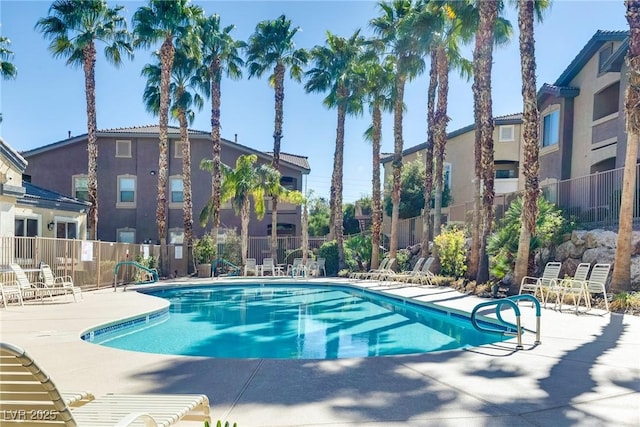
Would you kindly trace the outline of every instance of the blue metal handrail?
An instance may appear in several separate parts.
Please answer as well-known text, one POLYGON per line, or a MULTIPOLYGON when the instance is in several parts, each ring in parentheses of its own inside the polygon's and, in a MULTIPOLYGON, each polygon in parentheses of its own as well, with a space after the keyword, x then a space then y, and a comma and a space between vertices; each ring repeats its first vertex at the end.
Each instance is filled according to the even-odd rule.
POLYGON ((473 310, 471 314, 471 320, 474 327, 480 331, 490 333, 498 333, 504 335, 514 334, 508 330, 488 328, 480 325, 477 320, 477 313, 480 308, 495 305, 496 319, 502 324, 512 328, 513 325, 505 321, 500 314, 501 307, 505 304, 514 309, 516 320, 516 326, 517 344, 516 349, 523 349, 522 340, 522 336, 523 328, 521 327, 520 310, 515 301, 526 299, 532 301, 536 308, 536 345, 541 343, 540 338, 540 322, 541 312, 539 300, 530 294, 521 294, 493 301, 486 302, 478 304, 473 310))
POLYGON ((241 268, 230 262, 225 260, 226 259, 216 259, 212 261, 212 275, 215 275, 215 270, 219 264, 222 264, 227 266, 235 270, 233 275, 240 275, 241 269, 241 268))
POLYGON ((157 271, 155 269, 151 269, 142 265, 137 262, 133 261, 123 261, 117 263, 114 267, 114 292, 116 291, 117 283, 117 276, 120 266, 125 265, 131 265, 142 270, 146 272, 151 275, 151 280, 136 282, 134 283, 141 284, 156 283, 159 279, 157 271))

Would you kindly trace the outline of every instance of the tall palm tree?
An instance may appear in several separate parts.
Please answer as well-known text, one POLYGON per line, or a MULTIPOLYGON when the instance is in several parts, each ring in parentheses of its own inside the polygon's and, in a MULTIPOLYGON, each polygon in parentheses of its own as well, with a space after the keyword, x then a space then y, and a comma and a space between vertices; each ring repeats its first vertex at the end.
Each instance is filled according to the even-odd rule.
POLYGON ((518 9, 519 36, 522 82, 523 108, 523 161, 522 168, 525 179, 525 190, 521 220, 520 235, 514 273, 514 285, 521 283, 522 278, 527 275, 530 256, 530 245, 531 239, 535 234, 538 211, 537 202, 539 195, 539 147, 538 134, 539 114, 537 106, 535 45, 534 40, 534 14, 541 20, 543 10, 549 7, 550 0, 539 0, 534 2, 526 0, 519 0, 517 5, 518 9))
POLYGON ((220 15, 214 14, 201 20, 199 26, 199 37, 201 41, 200 47, 203 59, 204 73, 210 86, 208 92, 211 97, 211 132, 213 144, 213 152, 212 193, 213 203, 212 218, 213 226, 211 234, 217 239, 220 222, 221 148, 220 123, 221 93, 221 82, 223 74, 233 79, 241 78, 242 74, 241 67, 245 64, 238 52, 247 45, 242 41, 233 40, 231 33, 235 27, 231 25, 222 28, 220 15))
POLYGON ((306 74, 307 78, 304 89, 308 92, 329 92, 323 101, 324 105, 329 108, 336 108, 338 115, 330 200, 330 205, 333 209, 334 235, 337 243, 340 269, 344 268, 344 250, 342 200, 345 120, 347 114, 357 115, 361 114, 363 108, 359 75, 355 72, 354 68, 364 53, 364 39, 358 30, 348 38, 340 37, 328 32, 325 46, 316 46, 311 51, 311 55, 314 65, 306 74))
POLYGON ((105 44, 104 55, 107 60, 117 66, 121 64, 123 54, 133 58, 133 51, 130 41, 131 37, 127 29, 125 18, 121 14, 123 6, 108 7, 106 0, 57 0, 49 7, 49 16, 39 19, 36 27, 50 43, 49 49, 54 57, 66 58, 66 64, 75 67, 82 66, 84 72, 87 121, 88 149, 88 200, 91 204, 88 214, 88 226, 91 240, 97 239, 98 215, 98 187, 97 164, 98 153, 97 136, 96 87, 95 83, 96 43, 101 42, 105 44))
MULTIPOLYGON (((175 52, 172 69, 172 79, 170 85, 170 97, 173 101, 170 106, 170 110, 173 117, 178 120, 181 138, 182 158, 183 208, 184 244, 190 246, 193 236, 193 222, 191 176, 191 157, 188 125, 193 123, 195 115, 194 109, 201 110, 203 106, 203 99, 197 90, 205 86, 198 71, 198 64, 196 60, 188 56, 184 51, 179 49, 175 52)), ((147 110, 157 115, 159 114, 160 100, 161 67, 159 58, 156 54, 159 63, 145 65, 141 74, 148 79, 143 96, 147 110)))
MULTIPOLYGON (((291 21, 282 15, 274 20, 268 20, 258 23, 254 33, 250 36, 247 47, 247 56, 246 60, 249 71, 249 77, 259 77, 269 72, 269 84, 274 88, 275 96, 274 145, 272 165, 279 173, 280 169, 280 157, 283 121, 284 81, 287 68, 289 68, 290 78, 300 82, 303 74, 302 67, 308 62, 308 53, 303 49, 296 49, 293 39, 300 27, 291 28, 291 21)), ((271 256, 275 259, 277 255, 277 206, 278 200, 277 195, 271 195, 272 202, 271 256)))
MULTIPOLYGON (((280 185, 280 173, 271 166, 266 164, 257 166, 257 155, 242 155, 237 158, 235 170, 221 163, 222 176, 221 191, 221 202, 231 201, 235 211, 241 218, 241 241, 242 263, 246 264, 248 245, 248 228, 250 217, 251 200, 253 200, 254 208, 257 217, 260 221, 265 215, 265 207, 264 198, 270 191, 278 191, 283 199, 295 203, 299 203, 303 200, 301 193, 297 191, 288 191, 280 185), (282 188, 275 190, 276 187, 282 188)), ((213 211, 213 198, 210 198, 200 213, 200 223, 204 226, 209 221, 213 211)), ((200 164, 200 168, 213 173, 213 160, 203 159, 200 164)))
MULTIPOLYGON (((14 55, 13 51, 9 50, 8 46, 12 43, 8 38, 0 36, 0 76, 3 79, 15 79, 17 76, 17 69, 14 64, 10 61, 14 55)), ((0 124, 2 121, 2 115, 0 112, 0 124)))
POLYGON ((382 217, 382 211, 380 171, 380 160, 382 125, 382 111, 389 112, 393 109, 392 91, 394 79, 392 62, 387 60, 382 62, 377 55, 367 55, 362 62, 356 65, 356 72, 362 73, 365 85, 364 94, 364 100, 368 104, 372 119, 371 127, 367 129, 364 136, 366 140, 371 141, 372 145, 372 249, 370 268, 377 268, 379 264, 379 247, 381 243, 382 217))
POLYGON ((394 96, 394 151, 392 164, 393 172, 391 234, 389 256, 395 257, 398 246, 398 228, 402 165, 404 94, 406 82, 411 80, 423 72, 425 64, 421 54, 421 47, 419 38, 415 33, 411 23, 411 15, 414 11, 412 0, 394 0, 389 2, 384 2, 377 3, 382 15, 371 20, 370 24, 384 48, 384 54, 393 61, 395 69, 394 96))
POLYGON ((189 51, 196 46, 194 26, 195 20, 202 15, 202 9, 196 6, 189 6, 189 0, 175 0, 171 1, 157 0, 149 0, 148 6, 143 6, 137 9, 133 16, 134 33, 134 46, 147 48, 160 41, 162 42, 159 52, 161 69, 159 104, 159 151, 156 219, 158 227, 158 235, 161 245, 159 264, 162 271, 166 270, 165 260, 166 256, 167 187, 168 169, 168 135, 167 131, 170 99, 169 98, 171 76, 174 57, 177 43, 181 44, 183 49, 189 51))
POLYGON ((494 174, 493 133, 494 127, 492 113, 491 80, 491 70, 493 57, 494 27, 497 18, 499 0, 486 0, 478 2, 479 21, 474 52, 474 82, 473 86, 474 100, 474 115, 476 119, 476 150, 480 150, 481 158, 481 177, 483 181, 482 214, 482 225, 480 239, 480 246, 478 267, 476 279, 477 283, 486 283, 489 277, 488 260, 486 252, 487 237, 491 232, 494 215, 494 174))
POLYGON ((632 227, 633 213, 634 188, 636 181, 638 142, 640 134, 640 112, 637 107, 640 102, 640 0, 625 0, 626 18, 630 28, 629 43, 629 48, 626 59, 626 63, 629 70, 629 82, 625 96, 625 106, 627 129, 627 142, 620 210, 617 247, 611 285, 612 292, 630 291, 631 286, 630 273, 632 227))

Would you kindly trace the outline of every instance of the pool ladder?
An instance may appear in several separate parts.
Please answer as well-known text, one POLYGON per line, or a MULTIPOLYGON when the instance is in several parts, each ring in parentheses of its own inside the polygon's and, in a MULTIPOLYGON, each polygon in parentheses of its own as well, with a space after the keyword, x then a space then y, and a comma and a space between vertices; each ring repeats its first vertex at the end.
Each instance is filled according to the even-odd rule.
POLYGON ((517 343, 516 350, 523 350, 522 339, 522 334, 524 330, 521 326, 520 310, 516 302, 524 299, 532 301, 536 309, 536 338, 535 345, 541 344, 540 335, 540 323, 541 313, 540 302, 534 296, 527 294, 522 294, 478 304, 473 310, 471 314, 471 320, 474 327, 480 331, 490 333, 496 333, 504 335, 517 335, 517 343), (500 314, 501 308, 505 304, 514 309, 516 320, 516 329, 515 333, 509 330, 495 329, 482 326, 478 323, 477 316, 478 310, 482 308, 495 305, 495 312, 498 321, 510 329, 513 325, 505 321, 500 314))

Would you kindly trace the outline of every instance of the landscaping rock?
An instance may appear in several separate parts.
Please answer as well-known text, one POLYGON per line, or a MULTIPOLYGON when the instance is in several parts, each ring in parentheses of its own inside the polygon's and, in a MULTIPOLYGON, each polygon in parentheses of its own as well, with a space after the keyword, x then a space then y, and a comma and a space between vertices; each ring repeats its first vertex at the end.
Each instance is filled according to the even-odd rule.
POLYGON ((587 232, 585 237, 586 243, 586 248, 591 249, 600 247, 611 248, 616 248, 617 244, 617 234, 612 231, 608 231, 600 229, 596 229, 587 232))
POLYGON ((633 231, 632 235, 631 252, 632 256, 635 255, 640 255, 640 232, 638 231, 633 231))
POLYGON ((585 230, 576 230, 572 232, 571 236, 571 240, 575 246, 582 246, 586 244, 586 237, 587 231, 585 230))
POLYGON ((633 291, 640 291, 640 256, 633 256, 631 259, 631 287, 633 291))
POLYGON ((599 248, 587 249, 585 252, 581 261, 593 264, 598 263, 608 263, 613 264, 615 257, 615 249, 608 248, 604 247, 597 247, 599 248))
POLYGON ((576 246, 572 241, 568 241, 559 245, 556 249, 555 256, 557 261, 563 262, 565 259, 570 258, 580 259, 583 255, 586 248, 584 244, 576 246))
POLYGON ((571 258, 566 258, 562 263, 562 264, 559 276, 560 278, 564 278, 566 276, 573 277, 578 265, 582 262, 581 259, 571 258))

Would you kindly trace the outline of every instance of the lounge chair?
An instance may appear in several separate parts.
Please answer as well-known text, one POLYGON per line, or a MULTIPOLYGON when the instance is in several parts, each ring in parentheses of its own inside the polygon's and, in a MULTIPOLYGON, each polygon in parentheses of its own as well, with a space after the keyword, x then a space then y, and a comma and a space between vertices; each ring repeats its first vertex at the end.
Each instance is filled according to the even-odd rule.
POLYGON ((93 399, 89 393, 60 393, 53 382, 24 350, 8 343, 0 342, 0 409, 3 415, 1 426, 72 426, 83 427, 144 425, 145 427, 174 425, 182 420, 188 421, 211 422, 208 397, 204 395, 185 395, 149 394, 127 395, 111 394, 93 399), (71 403, 66 400, 70 397, 75 399, 71 403), (73 402, 80 405, 75 407, 73 402))
POLYGON ((15 276, 16 285, 20 288, 23 299, 28 298, 40 298, 41 302, 44 303, 44 296, 49 296, 52 301, 53 299, 53 292, 44 282, 31 282, 22 268, 17 264, 13 263, 9 265, 15 276))
POLYGON ((591 266, 591 263, 580 263, 577 267, 573 277, 570 277, 562 279, 557 282, 557 286, 553 286, 549 288, 549 297, 553 295, 555 298, 555 307, 561 310, 565 299, 568 295, 572 296, 574 305, 577 311, 583 297, 586 301, 588 297, 585 292, 584 283, 587 280, 591 266))
POLYGON ((397 273, 392 270, 389 271, 385 274, 384 272, 381 276, 381 281, 403 281, 403 279, 411 278, 418 274, 422 266, 425 259, 424 257, 420 257, 416 262, 411 270, 407 271, 397 272, 397 273))
POLYGON ((15 282, 5 284, 0 281, 0 293, 4 306, 7 307, 10 301, 13 300, 17 301, 22 307, 23 305, 22 292, 20 286, 15 282))
POLYGON ((430 286, 432 285, 431 281, 435 276, 430 270, 431 267, 434 261, 434 257, 430 257, 425 260, 419 272, 412 277, 407 278, 406 281, 421 286, 427 285, 430 286))
POLYGON ((273 258, 265 258, 263 259, 262 268, 262 275, 264 276, 266 272, 270 272, 272 276, 276 276, 276 271, 274 262, 273 258))
POLYGON ((55 277, 49 265, 43 263, 40 267, 41 271, 41 277, 43 278, 45 285, 49 287, 54 294, 63 293, 65 296, 71 294, 76 302, 78 301, 77 296, 78 294, 82 299, 81 288, 74 286, 72 276, 61 276, 55 277))
POLYGON ((595 264, 589 276, 589 279, 585 281, 585 285, 589 304, 588 305, 590 310, 591 306, 591 299, 594 294, 603 294, 606 310, 609 311, 608 301, 606 289, 606 286, 611 266, 611 264, 595 264))
POLYGON ((531 292, 535 298, 539 292, 540 296, 540 300, 546 305, 547 298, 546 295, 548 289, 557 286, 558 282, 558 278, 561 267, 561 262, 550 262, 546 264, 542 277, 526 276, 522 278, 519 294, 531 292))
POLYGON ((256 260, 255 258, 247 258, 246 263, 244 269, 244 276, 248 276, 249 274, 247 273, 251 272, 253 275, 257 276, 259 275, 256 260))
POLYGON ((368 278, 371 274, 376 274, 382 271, 386 271, 389 264, 391 260, 388 258, 384 258, 379 265, 378 269, 371 269, 365 272, 352 272, 349 276, 350 279, 354 279, 361 280, 368 278))
POLYGON ((303 278, 306 274, 306 269, 303 263, 303 262, 302 258, 294 258, 293 263, 287 267, 287 275, 293 277, 299 276, 303 278))
POLYGON ((326 263, 326 259, 324 258, 318 258, 317 261, 318 265, 317 266, 317 275, 320 276, 320 272, 322 272, 322 275, 326 277, 326 269, 325 265, 326 263))

